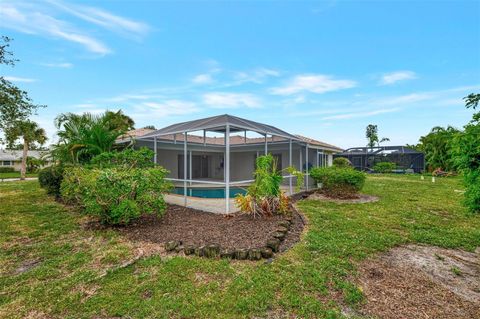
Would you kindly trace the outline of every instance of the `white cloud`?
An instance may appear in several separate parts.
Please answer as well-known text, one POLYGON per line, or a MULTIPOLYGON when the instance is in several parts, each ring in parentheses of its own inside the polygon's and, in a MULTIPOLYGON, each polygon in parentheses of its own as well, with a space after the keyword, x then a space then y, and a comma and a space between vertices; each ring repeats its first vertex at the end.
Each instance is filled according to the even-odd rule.
POLYGON ((133 107, 136 111, 136 113, 132 114, 135 117, 141 118, 164 117, 178 115, 186 115, 192 113, 200 111, 199 110, 195 103, 188 101, 180 100, 176 100, 172 99, 161 102, 144 102, 139 105, 133 107))
POLYGON ((335 115, 323 117, 322 120, 336 120, 349 119, 354 118, 369 117, 382 114, 396 112, 402 110, 399 108, 391 108, 389 109, 382 109, 365 112, 355 112, 335 115))
POLYGON ((41 63, 40 65, 47 67, 54 68, 72 68, 73 66, 73 64, 71 63, 65 62, 62 62, 58 63, 41 63))
POLYGON ((251 71, 237 72, 234 75, 234 84, 239 85, 237 84, 242 84, 248 82, 256 83, 258 84, 262 83, 269 77, 276 77, 280 76, 280 72, 276 70, 260 67, 262 68, 258 68, 251 71))
POLYGON ((351 80, 342 79, 338 80, 326 75, 300 75, 293 78, 288 85, 282 87, 272 88, 270 93, 277 95, 289 95, 298 93, 303 92, 308 92, 320 94, 328 92, 351 88, 356 87, 356 82, 351 80))
POLYGON ((203 103, 213 108, 238 108, 242 107, 253 108, 257 108, 261 106, 260 100, 255 96, 251 94, 241 93, 214 92, 213 92, 211 93, 203 94, 203 103))
POLYGON ((25 6, 19 5, 17 8, 14 4, 2 3, 0 6, 0 26, 4 28, 10 28, 25 33, 62 39, 82 45, 91 52, 102 55, 112 52, 105 44, 91 36, 84 34, 65 21, 57 19, 41 12, 35 6, 25 6))
POLYGON ((151 28, 145 23, 128 19, 94 7, 79 5, 67 4, 60 1, 49 0, 48 2, 69 13, 79 18, 118 33, 126 34, 130 34, 138 36, 144 36, 151 28))
POLYGON ((213 78, 212 75, 207 73, 208 74, 200 74, 196 76, 192 79, 192 82, 196 84, 208 84, 213 82, 213 78))
POLYGON ((380 84, 385 85, 390 85, 400 81, 415 79, 417 78, 417 75, 412 71, 395 71, 397 72, 388 73, 384 74, 381 79, 380 84))
POLYGON ((10 76, 5 76, 4 79, 8 81, 15 82, 27 83, 31 83, 36 81, 36 79, 20 77, 10 76))

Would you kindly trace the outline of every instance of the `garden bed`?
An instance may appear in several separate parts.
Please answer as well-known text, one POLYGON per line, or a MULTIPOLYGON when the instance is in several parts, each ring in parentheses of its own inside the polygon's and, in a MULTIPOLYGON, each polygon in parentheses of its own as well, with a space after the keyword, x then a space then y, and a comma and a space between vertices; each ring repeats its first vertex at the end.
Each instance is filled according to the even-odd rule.
MULTIPOLYGON (((304 226, 304 221, 301 215, 294 209, 290 217, 277 215, 265 218, 261 217, 254 218, 249 215, 238 213, 227 215, 216 214, 175 205, 169 205, 165 214, 162 218, 151 215, 145 215, 128 226, 117 229, 130 239, 136 241, 142 241, 172 245, 170 250, 179 252, 189 248, 202 248, 212 246, 218 246, 220 253, 225 251, 234 252, 240 250, 248 251, 254 249, 261 249, 267 247, 267 243, 284 225, 289 224, 288 229, 285 233, 284 238, 279 241, 279 248, 272 251, 284 251, 298 241, 304 226)), ((240 259, 250 258, 248 256, 240 259)), ((202 252, 195 253, 202 254, 202 252)))

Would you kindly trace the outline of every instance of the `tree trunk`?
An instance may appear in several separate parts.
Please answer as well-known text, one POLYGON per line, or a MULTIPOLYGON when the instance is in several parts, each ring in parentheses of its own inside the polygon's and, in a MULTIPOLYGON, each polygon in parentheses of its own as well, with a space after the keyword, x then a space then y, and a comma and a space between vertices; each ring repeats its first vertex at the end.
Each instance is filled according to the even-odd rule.
POLYGON ((25 180, 26 174, 26 165, 28 153, 28 143, 25 139, 23 145, 23 153, 21 167, 21 180, 25 180))

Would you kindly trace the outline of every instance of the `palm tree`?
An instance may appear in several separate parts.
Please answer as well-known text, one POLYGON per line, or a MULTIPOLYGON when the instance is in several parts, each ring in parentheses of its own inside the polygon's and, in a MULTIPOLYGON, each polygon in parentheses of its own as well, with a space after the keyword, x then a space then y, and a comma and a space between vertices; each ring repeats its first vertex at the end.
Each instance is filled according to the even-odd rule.
POLYGON ((46 142, 47 138, 46 133, 44 129, 39 127, 37 123, 29 120, 16 122, 14 127, 10 133, 16 138, 23 138, 23 150, 21 168, 21 180, 25 180, 27 161, 29 146, 33 143, 38 143, 42 145, 46 142))
POLYGON ((115 140, 127 130, 130 128, 128 117, 122 114, 121 111, 115 113, 108 111, 102 115, 94 115, 90 113, 79 114, 69 113, 60 114, 55 120, 55 125, 59 130, 57 134, 59 138, 59 142, 55 145, 52 153, 53 157, 63 162, 78 163, 84 163, 89 161, 92 157, 101 153, 111 151, 115 144, 115 140))

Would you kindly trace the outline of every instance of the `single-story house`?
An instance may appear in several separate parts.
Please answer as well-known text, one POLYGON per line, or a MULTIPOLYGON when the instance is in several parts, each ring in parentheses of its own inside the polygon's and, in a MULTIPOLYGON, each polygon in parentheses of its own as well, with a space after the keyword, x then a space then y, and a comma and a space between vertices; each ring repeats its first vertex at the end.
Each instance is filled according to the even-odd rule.
POLYGON ((170 171, 168 178, 177 186, 176 193, 184 196, 185 206, 187 202, 187 195, 203 197, 209 197, 207 193, 222 190, 220 198, 225 198, 225 210, 229 213, 229 199, 241 191, 240 187, 250 184, 253 180, 253 174, 255 167, 255 159, 259 156, 270 153, 276 158, 278 167, 282 169, 285 188, 289 193, 293 193, 294 177, 290 175, 283 169, 292 166, 306 173, 305 185, 307 189, 313 185, 313 181, 309 178, 307 169, 316 166, 328 166, 332 164, 333 154, 343 151, 339 147, 299 135, 291 134, 273 126, 225 114, 171 125, 158 130, 140 129, 129 132, 117 141, 119 144, 135 142, 135 147, 149 147, 155 152, 154 161, 170 171))
MULTIPOLYGON (((12 167, 16 171, 20 171, 23 154, 23 150, 0 149, 0 167, 12 167)), ((45 157, 48 152, 47 151, 30 150, 28 153, 28 157, 31 157, 39 159, 45 159, 45 157)), ((47 161, 45 166, 49 165, 47 161)))

